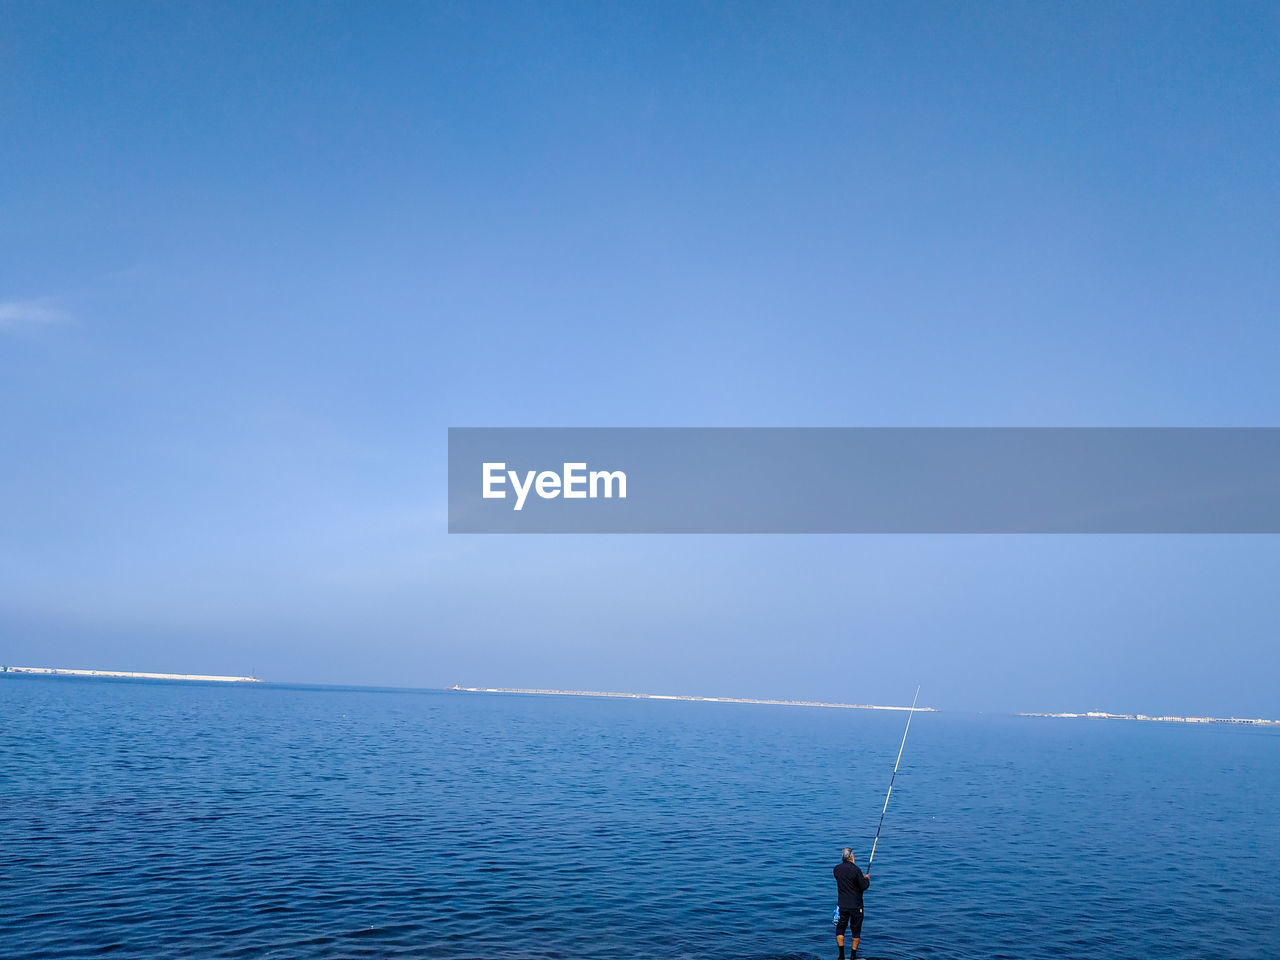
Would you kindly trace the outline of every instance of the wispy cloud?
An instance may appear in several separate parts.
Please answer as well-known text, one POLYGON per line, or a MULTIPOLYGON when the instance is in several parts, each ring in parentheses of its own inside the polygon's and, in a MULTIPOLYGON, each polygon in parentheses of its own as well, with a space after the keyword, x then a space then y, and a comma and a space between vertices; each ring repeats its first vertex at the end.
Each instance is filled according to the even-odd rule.
POLYGON ((0 331, 18 331, 60 324, 68 321, 71 317, 66 311, 60 308, 49 298, 40 299, 0 301, 0 331))

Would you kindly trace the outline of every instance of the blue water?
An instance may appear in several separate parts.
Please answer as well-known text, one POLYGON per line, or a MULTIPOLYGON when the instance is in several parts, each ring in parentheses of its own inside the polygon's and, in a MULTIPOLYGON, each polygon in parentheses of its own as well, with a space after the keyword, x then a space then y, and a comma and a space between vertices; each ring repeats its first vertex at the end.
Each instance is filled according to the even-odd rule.
MULTIPOLYGON (((727 704, 20 677, 0 676, 0 955, 5 958, 144 957, 719 958, 834 957, 831 871, 843 843, 854 844, 864 864, 901 734, 902 714, 727 704)), ((1280 730, 925 714, 913 723, 867 894, 862 955, 893 958, 1269 958, 1280 955, 1280 730)))

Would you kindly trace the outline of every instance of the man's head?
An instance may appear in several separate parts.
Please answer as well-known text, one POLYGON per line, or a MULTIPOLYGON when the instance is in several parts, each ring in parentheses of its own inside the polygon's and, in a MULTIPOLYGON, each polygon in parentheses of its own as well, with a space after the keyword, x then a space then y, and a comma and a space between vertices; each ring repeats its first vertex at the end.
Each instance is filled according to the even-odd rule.
POLYGON ((846 847, 842 851, 842 861, 853 863, 856 862, 855 854, 852 848, 846 847))

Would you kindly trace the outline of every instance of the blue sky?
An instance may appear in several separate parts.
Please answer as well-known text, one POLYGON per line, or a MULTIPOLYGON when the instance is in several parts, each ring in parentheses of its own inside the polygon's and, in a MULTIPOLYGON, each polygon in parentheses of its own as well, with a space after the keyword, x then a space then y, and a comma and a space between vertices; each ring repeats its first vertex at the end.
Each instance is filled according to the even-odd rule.
POLYGON ((420 685, 467 683, 898 701, 922 682, 926 702, 964 709, 1102 709, 1279 715, 1280 543, 1269 537, 450 537, 445 534, 445 429, 452 425, 1274 425, 1278 422, 1280 14, 1265 5, 968 4, 9 5, 0 26, 0 662, 257 674, 280 680, 420 685))

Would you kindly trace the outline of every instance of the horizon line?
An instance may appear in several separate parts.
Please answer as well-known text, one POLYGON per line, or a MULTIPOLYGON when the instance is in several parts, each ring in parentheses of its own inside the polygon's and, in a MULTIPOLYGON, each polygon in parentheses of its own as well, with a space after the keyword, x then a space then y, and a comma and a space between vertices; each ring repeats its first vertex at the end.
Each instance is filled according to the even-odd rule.
POLYGON ((370 683, 346 683, 269 680, 253 675, 241 676, 190 674, 56 667, 0 666, 0 675, 53 676, 84 678, 197 682, 245 685, 287 686, 382 691, 488 693, 525 695, 589 697, 593 698, 726 703, 911 712, 991 714, 1029 719, 1101 719, 1193 724, 1227 724, 1261 726, 1280 726, 1280 719, 1235 716, 1225 717, 1185 714, 1118 713, 1106 711, 1030 711, 974 709, 961 710, 932 707, 849 703, 799 699, 765 698, 543 688, 464 686, 456 683, 449 686, 406 686, 370 683))

